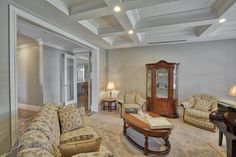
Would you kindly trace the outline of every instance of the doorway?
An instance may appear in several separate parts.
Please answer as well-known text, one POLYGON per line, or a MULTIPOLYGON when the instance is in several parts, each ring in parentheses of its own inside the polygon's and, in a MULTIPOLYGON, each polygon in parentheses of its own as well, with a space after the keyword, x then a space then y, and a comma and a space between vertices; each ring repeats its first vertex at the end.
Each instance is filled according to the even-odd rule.
MULTIPOLYGON (((72 34, 67 32, 62 29, 47 22, 28 13, 15 7, 11 5, 9 7, 9 19, 10 17, 9 24, 10 28, 9 29, 10 42, 9 46, 10 52, 10 93, 11 125, 11 144, 12 148, 15 145, 18 138, 18 130, 19 132, 18 123, 18 93, 17 76, 16 72, 17 68, 17 44, 16 46, 17 40, 17 20, 22 19, 29 23, 44 29, 45 32, 50 32, 57 36, 63 37, 66 41, 71 41, 75 42, 80 43, 86 47, 89 47, 93 54, 93 58, 92 59, 94 64, 92 78, 93 82, 92 86, 93 90, 91 106, 91 110, 96 111, 98 110, 98 106, 99 88, 99 75, 98 71, 99 64, 98 66, 99 60, 98 62, 99 56, 99 48, 76 36, 72 34)), ((57 97, 49 96, 43 92, 43 98, 43 102, 45 102, 46 96, 51 97, 57 99, 57 97)), ((46 87, 50 89, 54 89, 43 84, 43 91, 46 87)), ((37 40, 40 45, 44 42, 37 40)), ((56 81, 51 80, 52 84, 56 81)), ((52 68, 51 73, 55 70, 52 68)), ((62 92, 61 95, 66 94, 62 92)), ((53 67, 52 65, 48 67, 53 67)), ((64 100, 59 100, 62 102, 64 100)), ((45 63, 40 62, 43 64, 45 63)), ((55 62, 50 62, 53 63, 55 62)))
POLYGON ((50 103, 54 103, 64 105, 75 104, 77 107, 77 97, 76 93, 77 89, 76 82, 76 62, 75 55, 73 52, 74 49, 89 49, 89 48, 81 44, 58 35, 51 32, 42 27, 37 26, 21 18, 17 19, 17 33, 16 68, 15 74, 16 78, 18 116, 19 136, 23 135, 31 121, 40 110, 43 104, 50 103))
POLYGON ((87 112, 89 112, 91 111, 92 93, 92 81, 91 77, 92 71, 92 66, 91 62, 92 52, 84 52, 76 55, 77 65, 77 94, 78 106, 80 107, 84 107, 87 112))

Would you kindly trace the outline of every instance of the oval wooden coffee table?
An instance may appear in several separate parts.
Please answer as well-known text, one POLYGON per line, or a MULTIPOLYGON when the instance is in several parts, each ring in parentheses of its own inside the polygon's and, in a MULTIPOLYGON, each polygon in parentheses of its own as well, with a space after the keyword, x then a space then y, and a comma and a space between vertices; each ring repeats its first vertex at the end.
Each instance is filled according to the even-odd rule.
MULTIPOLYGON (((148 156, 148 153, 152 154, 161 155, 169 154, 171 147, 169 140, 169 136, 171 133, 171 129, 151 129, 149 125, 141 120, 137 118, 131 114, 124 112, 123 115, 124 126, 123 127, 123 134, 134 144, 140 149, 144 151, 144 155, 148 156), (148 138, 151 137, 160 138, 164 140, 165 142, 164 146, 166 146, 166 149, 164 150, 159 151, 155 151, 148 149, 148 138), (144 135, 145 138, 144 147, 135 142, 133 139, 126 134, 126 130, 129 126, 138 132, 144 135)), ((160 116, 156 114, 151 112, 148 112, 149 115, 153 117, 157 117, 160 116)))

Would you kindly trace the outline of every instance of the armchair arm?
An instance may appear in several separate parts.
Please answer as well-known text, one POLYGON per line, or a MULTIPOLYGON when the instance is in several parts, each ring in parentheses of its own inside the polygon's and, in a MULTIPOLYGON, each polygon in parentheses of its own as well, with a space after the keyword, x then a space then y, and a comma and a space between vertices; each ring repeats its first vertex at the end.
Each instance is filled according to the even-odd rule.
POLYGON ((117 102, 123 104, 124 104, 124 94, 125 93, 121 92, 117 95, 117 102))
POLYGON ((183 102, 181 104, 185 109, 192 108, 194 105, 191 103, 187 101, 183 102))

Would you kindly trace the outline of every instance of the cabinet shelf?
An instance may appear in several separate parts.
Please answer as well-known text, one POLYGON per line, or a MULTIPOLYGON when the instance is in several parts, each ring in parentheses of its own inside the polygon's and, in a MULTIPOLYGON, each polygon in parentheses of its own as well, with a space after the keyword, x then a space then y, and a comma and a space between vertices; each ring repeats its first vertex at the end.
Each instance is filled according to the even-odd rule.
POLYGON ((146 75, 147 79, 146 82, 147 106, 147 110, 157 113, 160 115, 170 117, 174 117, 172 118, 178 117, 177 104, 178 99, 177 98, 177 93, 178 89, 177 82, 177 75, 178 63, 169 63, 163 60, 156 63, 146 64, 146 75))

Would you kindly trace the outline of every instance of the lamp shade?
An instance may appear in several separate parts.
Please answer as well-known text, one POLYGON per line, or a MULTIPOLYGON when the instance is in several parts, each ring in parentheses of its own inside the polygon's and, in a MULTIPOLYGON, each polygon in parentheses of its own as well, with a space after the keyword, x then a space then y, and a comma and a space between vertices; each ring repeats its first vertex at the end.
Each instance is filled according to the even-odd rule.
POLYGON ((111 81, 110 81, 107 86, 107 90, 114 90, 115 88, 114 87, 114 83, 111 81))
POLYGON ((229 95, 235 97, 236 97, 236 84, 232 85, 231 90, 230 88, 229 95))

